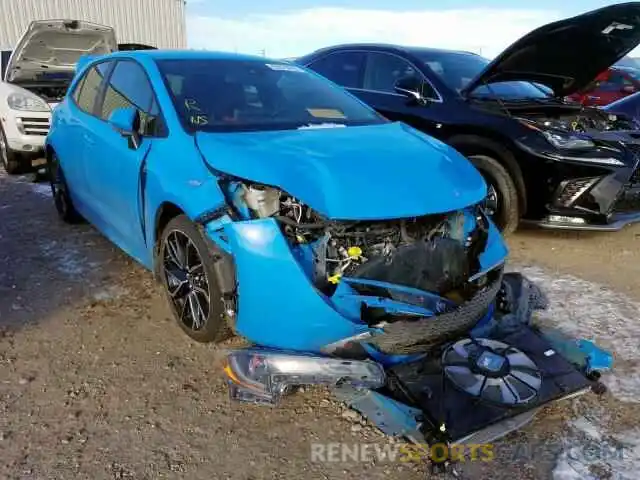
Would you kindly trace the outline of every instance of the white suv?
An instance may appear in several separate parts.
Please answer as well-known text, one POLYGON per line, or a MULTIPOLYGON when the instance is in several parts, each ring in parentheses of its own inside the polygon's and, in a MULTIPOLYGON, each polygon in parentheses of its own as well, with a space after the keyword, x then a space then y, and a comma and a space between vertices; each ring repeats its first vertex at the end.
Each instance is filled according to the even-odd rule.
POLYGON ((75 72, 76 63, 82 55, 100 55, 116 51, 117 45, 114 30, 110 27, 74 20, 39 20, 31 23, 13 51, 7 65, 3 81, 0 85, 0 161, 8 173, 17 173, 30 167, 33 160, 41 156, 45 138, 48 132, 52 110, 64 96, 75 72))

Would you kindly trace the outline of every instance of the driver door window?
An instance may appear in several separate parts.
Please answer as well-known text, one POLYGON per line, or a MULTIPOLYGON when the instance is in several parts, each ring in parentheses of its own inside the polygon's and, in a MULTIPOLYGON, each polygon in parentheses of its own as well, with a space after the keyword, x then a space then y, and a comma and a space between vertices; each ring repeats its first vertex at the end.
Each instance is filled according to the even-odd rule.
POLYGON ((140 133, 144 135, 155 134, 156 122, 159 116, 159 111, 151 85, 142 67, 134 61, 128 60, 122 60, 117 62, 105 91, 102 105, 100 109, 100 115, 103 120, 108 120, 115 109, 120 108, 134 107, 140 112, 140 133))
POLYGON ((435 91, 428 82, 424 81, 423 75, 408 61, 398 56, 392 54, 377 52, 369 52, 365 70, 363 89, 378 92, 395 94, 395 83, 401 78, 412 76, 416 76, 421 80, 423 87, 422 95, 427 98, 437 99, 437 95, 435 91))

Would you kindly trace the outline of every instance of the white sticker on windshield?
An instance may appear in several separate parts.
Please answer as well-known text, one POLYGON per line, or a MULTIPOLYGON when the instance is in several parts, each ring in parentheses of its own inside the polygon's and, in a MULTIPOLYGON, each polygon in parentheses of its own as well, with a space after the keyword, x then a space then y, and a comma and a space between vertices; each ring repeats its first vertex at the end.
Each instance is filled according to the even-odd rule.
POLYGON ((297 66, 285 64, 266 64, 267 67, 273 70, 280 71, 299 72, 303 72, 303 70, 297 66))
POLYGON ((347 126, 343 124, 329 123, 322 123, 320 124, 310 124, 299 127, 298 129, 314 129, 333 128, 342 128, 347 126))

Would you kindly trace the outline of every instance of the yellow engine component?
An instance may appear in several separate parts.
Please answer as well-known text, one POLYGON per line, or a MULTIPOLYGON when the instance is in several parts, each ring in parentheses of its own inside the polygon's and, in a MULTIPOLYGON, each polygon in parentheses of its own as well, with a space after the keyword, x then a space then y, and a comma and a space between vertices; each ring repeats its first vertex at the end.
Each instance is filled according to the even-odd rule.
POLYGON ((330 283, 337 284, 340 282, 342 275, 341 273, 337 273, 328 277, 328 280, 330 283))
POLYGON ((357 246, 353 246, 348 248, 347 253, 350 259, 357 259, 361 257, 363 252, 361 248, 357 246))
POLYGON ((464 302, 464 298, 461 293, 462 292, 456 291, 452 291, 444 295, 444 296, 457 304, 460 304, 464 302))

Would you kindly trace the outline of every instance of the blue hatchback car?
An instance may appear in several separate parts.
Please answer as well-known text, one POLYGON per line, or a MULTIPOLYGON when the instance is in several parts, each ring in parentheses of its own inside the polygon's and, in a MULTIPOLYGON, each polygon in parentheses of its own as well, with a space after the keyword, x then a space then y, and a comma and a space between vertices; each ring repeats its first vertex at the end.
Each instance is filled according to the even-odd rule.
POLYGON ((181 329, 198 342, 220 342, 231 332, 247 338, 256 348, 229 351, 225 367, 232 399, 274 404, 293 385, 321 383, 339 387, 343 400, 372 419, 385 432, 428 444, 436 437, 450 442, 525 411, 527 420, 544 403, 585 390, 593 364, 573 368, 553 352, 548 341, 527 326, 539 297, 524 278, 502 273, 508 248, 481 206, 488 190, 479 172, 456 150, 402 123, 390 122, 340 87, 303 67, 264 58, 205 52, 140 51, 119 53, 84 60, 64 100, 55 110, 45 147, 56 209, 64 221, 88 220, 119 247, 156 274, 181 329), (425 397, 425 392, 445 388, 444 377, 455 388, 425 397), (425 367, 423 359, 439 363, 425 367))
MULTIPOLYGON (((317 351, 323 346, 369 329, 348 286, 374 280, 437 293, 434 282, 454 282, 452 289, 467 288, 470 277, 476 280, 503 262, 507 251, 500 235, 478 209, 487 191, 482 177, 464 157, 446 145, 400 123, 389 122, 347 92, 309 70, 283 62, 223 53, 143 51, 119 53, 83 61, 65 99, 54 112, 47 147, 56 207, 64 220, 86 219, 128 254, 156 273, 162 281, 181 328, 198 341, 219 341, 232 329, 261 345, 317 351), (462 250, 466 237, 478 238, 472 256, 461 255, 463 275, 452 271, 449 280, 414 275, 423 267, 416 264, 410 276, 386 270, 384 258, 413 240, 458 234, 462 250)), ((422 252, 406 252, 406 262, 422 252)), ((423 306, 405 306, 423 314, 423 306)))

